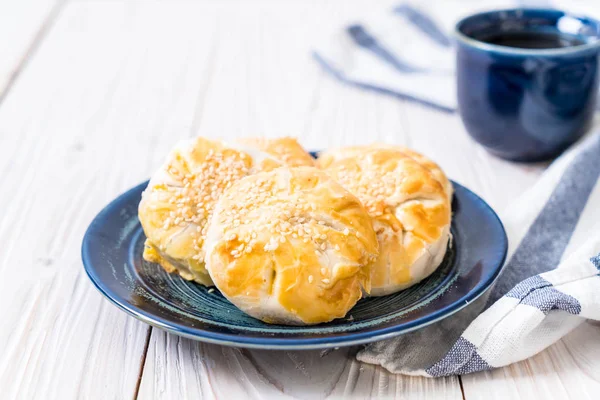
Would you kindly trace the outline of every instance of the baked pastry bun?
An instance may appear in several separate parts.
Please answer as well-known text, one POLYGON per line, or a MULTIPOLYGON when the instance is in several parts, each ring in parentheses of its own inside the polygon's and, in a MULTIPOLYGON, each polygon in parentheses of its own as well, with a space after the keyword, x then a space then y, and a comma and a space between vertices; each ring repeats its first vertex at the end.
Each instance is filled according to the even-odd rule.
MULTIPOLYGON (((207 285, 212 285, 212 281, 204 266, 204 239, 214 205, 224 190, 240 179, 255 172, 266 171, 283 166, 285 162, 277 154, 286 154, 284 150, 265 152, 255 145, 238 143, 228 144, 203 138, 195 138, 180 143, 172 150, 163 166, 156 172, 143 194, 139 207, 139 218, 147 238, 144 254, 145 260, 158 263, 168 272, 178 272, 183 278, 207 285)), ((295 141, 289 153, 298 154, 303 150, 295 141)))
POLYGON ((341 158, 351 157, 367 150, 385 149, 396 150, 413 159, 429 170, 434 178, 441 184, 449 199, 452 200, 453 188, 451 183, 439 165, 424 155, 404 146, 380 143, 369 144, 371 145, 357 146, 349 146, 326 152, 319 156, 318 166, 325 169, 328 165, 341 158))
POLYGON ((218 201, 206 238, 206 267, 216 286, 227 299, 247 314, 268 323, 306 325, 327 322, 345 315, 370 287, 370 266, 377 255, 378 243, 368 214, 358 199, 325 173, 315 168, 298 167, 277 169, 246 177, 230 187, 218 201))
POLYGON ((372 269, 371 280, 371 296, 379 296, 390 294, 406 288, 429 276, 439 265, 443 259, 448 245, 451 214, 451 185, 439 167, 416 153, 384 145, 346 148, 323 154, 317 163, 329 174, 363 202, 372 219, 373 226, 378 238, 380 254, 372 269), (423 164, 418 159, 425 160, 423 164))
POLYGON ((251 146, 271 155, 282 162, 287 166, 293 167, 300 166, 315 166, 316 164, 315 159, 308 153, 304 149, 297 141, 296 139, 289 137, 284 137, 280 138, 271 139, 261 138, 243 138, 238 140, 239 143, 251 146))

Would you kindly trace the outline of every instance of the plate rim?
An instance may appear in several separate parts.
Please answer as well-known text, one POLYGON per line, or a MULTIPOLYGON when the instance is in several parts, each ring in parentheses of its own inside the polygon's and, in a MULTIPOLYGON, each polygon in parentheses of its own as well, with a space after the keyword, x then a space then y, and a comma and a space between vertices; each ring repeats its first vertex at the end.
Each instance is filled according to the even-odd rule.
POLYGON ((129 193, 139 191, 147 186, 147 180, 123 192, 106 205, 94 218, 86 230, 82 240, 81 255, 85 272, 97 290, 114 305, 131 316, 151 326, 180 336, 199 341, 232 347, 260 349, 283 350, 301 350, 320 349, 351 346, 387 339, 420 329, 453 315, 466 307, 487 292, 495 283, 504 268, 508 250, 508 240, 505 228, 498 215, 487 202, 469 189, 453 180, 450 180, 453 186, 463 190, 469 194, 485 208, 499 226, 502 233, 498 247, 502 249, 502 254, 492 274, 481 281, 479 285, 457 300, 419 319, 399 325, 395 325, 364 332, 351 332, 346 335, 303 338, 259 337, 250 337, 233 333, 225 333, 213 332, 172 322, 139 308, 122 300, 103 283, 99 276, 94 273, 94 269, 90 254, 91 237, 94 233, 95 226, 103 220, 106 214, 110 214, 113 208, 120 202, 124 200, 129 193))

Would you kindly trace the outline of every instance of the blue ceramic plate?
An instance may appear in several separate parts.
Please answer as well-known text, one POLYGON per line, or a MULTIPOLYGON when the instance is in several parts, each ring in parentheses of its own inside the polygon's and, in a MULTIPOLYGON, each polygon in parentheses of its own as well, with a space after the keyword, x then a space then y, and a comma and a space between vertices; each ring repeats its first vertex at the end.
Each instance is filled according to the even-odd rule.
POLYGON ((142 253, 145 237, 137 217, 137 207, 147 181, 121 195, 100 212, 90 225, 83 239, 82 256, 87 274, 101 293, 122 310, 151 325, 179 335, 202 341, 240 347, 274 349, 314 349, 359 344, 392 337, 423 327, 453 314, 486 292, 491 286, 501 270, 507 252, 507 241, 504 229, 496 214, 483 200, 461 185, 454 183, 453 217, 451 229, 453 237, 452 245, 443 262, 433 275, 422 282, 402 292, 384 297, 363 299, 343 318, 324 324, 306 327, 270 325, 249 317, 226 300, 219 292, 185 280, 174 274, 168 274, 159 265, 143 261, 142 253))

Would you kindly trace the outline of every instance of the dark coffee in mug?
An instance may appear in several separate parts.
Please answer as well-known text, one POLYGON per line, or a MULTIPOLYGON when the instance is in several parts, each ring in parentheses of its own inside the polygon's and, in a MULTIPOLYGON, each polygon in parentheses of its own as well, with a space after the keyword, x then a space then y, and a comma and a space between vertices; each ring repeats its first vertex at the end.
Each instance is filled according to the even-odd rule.
POLYGON ((503 158, 520 161, 538 161, 553 158, 581 137, 591 125, 596 111, 596 102, 600 79, 600 21, 552 9, 511 9, 485 12, 469 16, 457 23, 455 34, 457 42, 457 89, 459 113, 468 133, 491 152, 503 158))
POLYGON ((516 48, 533 49, 548 49, 563 48, 582 45, 587 43, 579 37, 556 33, 526 32, 504 32, 497 34, 489 35, 476 39, 491 44, 516 48))

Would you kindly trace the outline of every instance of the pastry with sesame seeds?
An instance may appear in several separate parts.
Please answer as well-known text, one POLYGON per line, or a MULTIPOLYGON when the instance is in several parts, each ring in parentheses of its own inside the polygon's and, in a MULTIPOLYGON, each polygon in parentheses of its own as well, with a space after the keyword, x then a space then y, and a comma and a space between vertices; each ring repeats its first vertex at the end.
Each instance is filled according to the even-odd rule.
POLYGON ((254 147, 271 155, 285 163, 288 166, 294 167, 299 166, 315 166, 316 163, 314 158, 299 144, 297 140, 291 137, 282 137, 280 138, 271 139, 263 138, 246 138, 238 139, 239 143, 248 145, 254 147))
MULTIPOLYGON (((238 180, 250 174, 261 171, 266 171, 286 165, 285 161, 274 152, 269 153, 252 144, 236 143, 228 144, 199 137, 179 143, 170 153, 164 165, 156 172, 143 194, 139 207, 139 218, 147 238, 143 257, 148 261, 158 263, 168 272, 178 272, 183 278, 207 285, 212 285, 212 281, 204 266, 204 238, 214 205, 224 191, 238 180)), ((292 151, 297 152, 295 146, 292 151)))
POLYGON ((370 288, 371 265, 378 255, 378 243, 367 212, 357 198, 321 170, 309 167, 284 168, 244 177, 227 190, 218 201, 206 238, 206 267, 216 286, 226 298, 247 314, 268 323, 299 325, 308 325, 326 322, 343 317, 370 288))
POLYGON ((382 296, 402 290, 419 282, 431 274, 443 260, 450 237, 451 205, 452 189, 451 184, 441 169, 432 161, 413 151, 389 145, 373 145, 344 148, 322 154, 316 163, 326 172, 359 198, 369 212, 379 243, 380 255, 373 267, 371 278, 371 296, 382 296))
POLYGON ((317 163, 320 168, 327 168, 327 166, 339 159, 355 156, 368 150, 385 149, 396 150, 413 159, 421 165, 429 170, 433 176, 442 186, 449 199, 452 200, 453 190, 452 184, 438 164, 433 161, 424 155, 404 146, 381 143, 375 143, 367 145, 348 146, 326 152, 320 155, 317 163))

